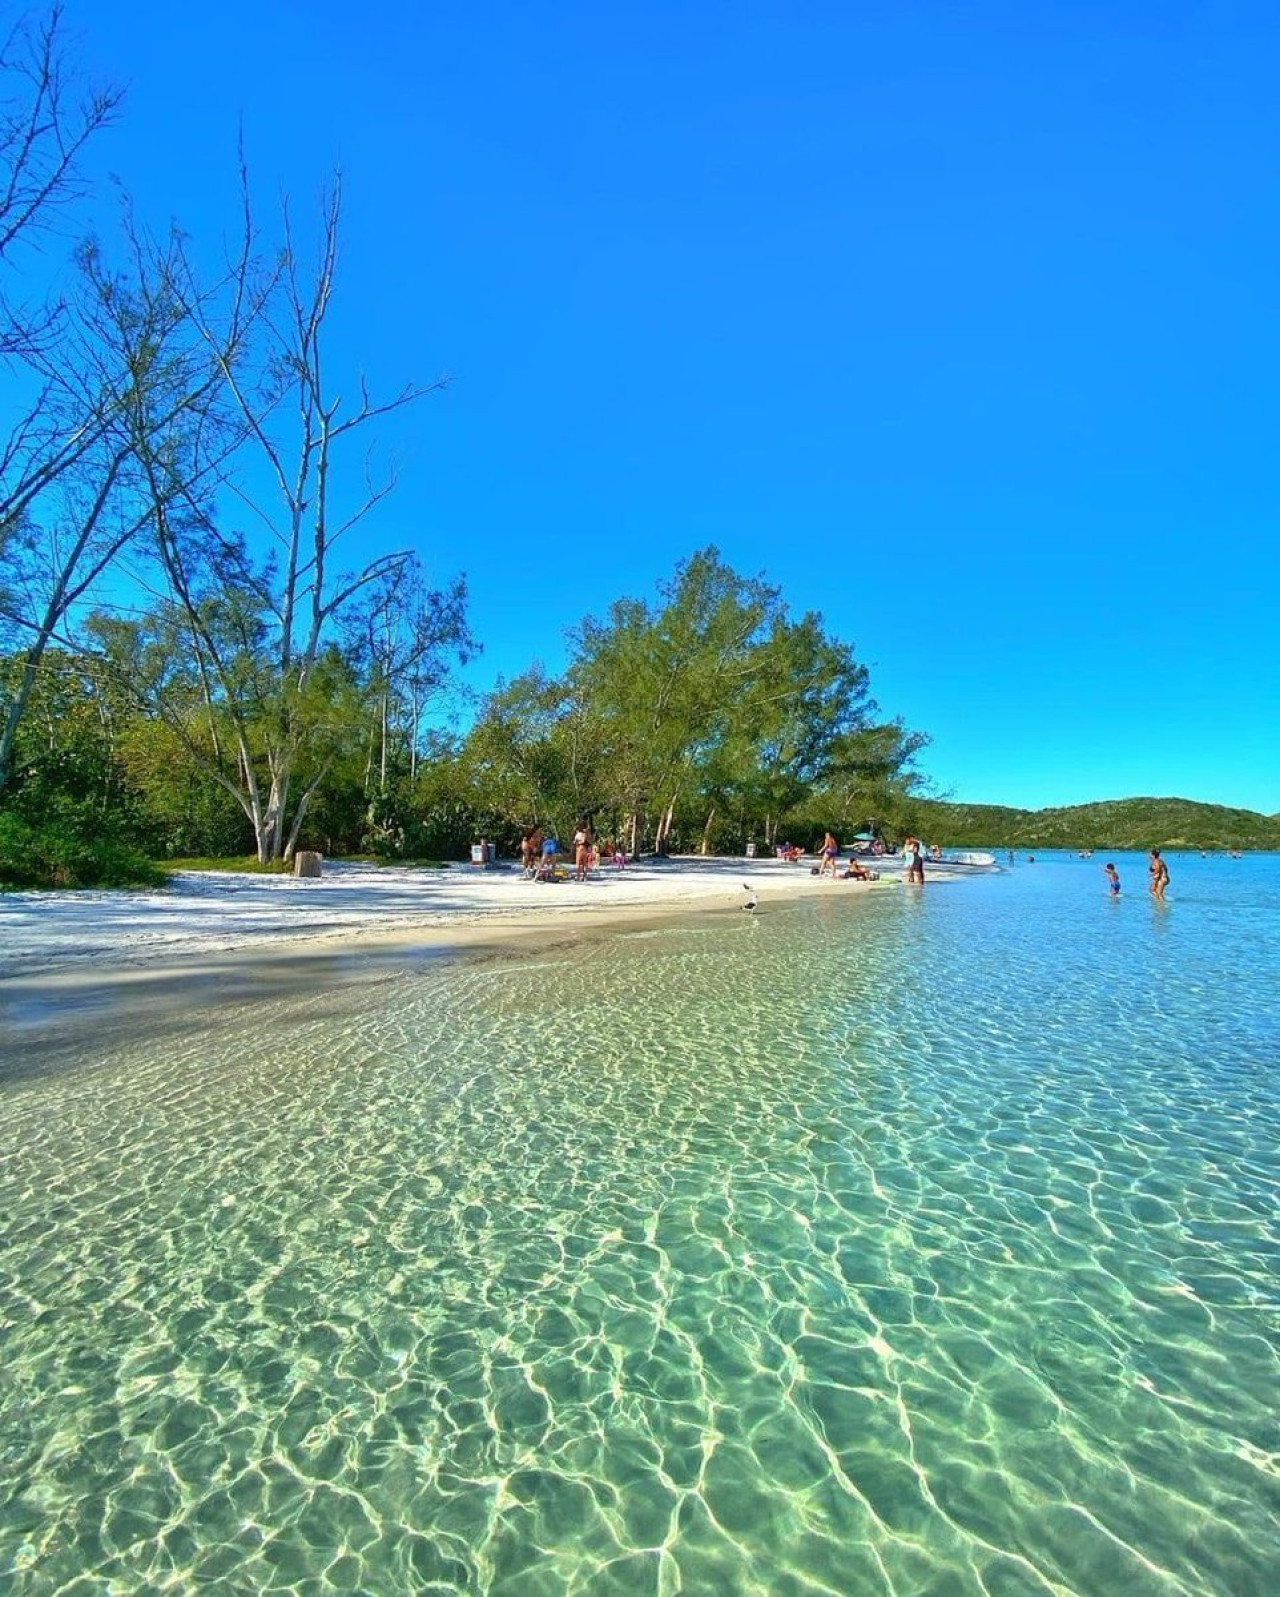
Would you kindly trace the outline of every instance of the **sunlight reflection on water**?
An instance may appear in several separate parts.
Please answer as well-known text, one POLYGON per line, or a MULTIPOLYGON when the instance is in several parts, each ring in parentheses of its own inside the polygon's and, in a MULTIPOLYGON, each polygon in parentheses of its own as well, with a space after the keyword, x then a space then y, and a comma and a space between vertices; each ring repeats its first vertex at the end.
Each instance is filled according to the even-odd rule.
POLYGON ((56 1070, 8 1080, 1 1136, 0 1574, 15 1593, 208 1585, 221 1591, 511 1592, 1263 1592, 1280 1555, 1280 1091, 1280 1016, 1272 929, 1280 900, 1280 861, 1178 862, 1167 912, 1135 893, 1111 906, 1091 866, 1052 859, 996 878, 854 900, 835 897, 509 961, 423 967, 330 997, 231 1004, 153 1039, 103 1040, 56 1070))

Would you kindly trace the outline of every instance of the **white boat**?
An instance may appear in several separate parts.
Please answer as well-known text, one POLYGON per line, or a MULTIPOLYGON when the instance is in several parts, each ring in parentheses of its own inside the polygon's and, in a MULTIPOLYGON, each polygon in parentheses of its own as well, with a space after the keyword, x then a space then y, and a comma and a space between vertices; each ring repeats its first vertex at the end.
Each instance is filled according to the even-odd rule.
POLYGON ((989 870, 997 868, 997 861, 994 855, 988 852, 956 850, 940 855, 927 855, 924 860, 926 869, 930 866, 968 871, 989 870))

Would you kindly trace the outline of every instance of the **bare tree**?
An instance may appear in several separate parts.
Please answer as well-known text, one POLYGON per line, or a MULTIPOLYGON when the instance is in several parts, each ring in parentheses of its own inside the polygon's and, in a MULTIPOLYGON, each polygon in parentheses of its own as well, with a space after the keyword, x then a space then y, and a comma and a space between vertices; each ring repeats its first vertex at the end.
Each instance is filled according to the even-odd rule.
POLYGON ((19 19, 0 47, 0 358, 9 374, 0 429, 0 554, 22 530, 33 502, 96 446, 111 411, 95 404, 87 410, 69 403, 55 351, 67 328, 68 310, 56 275, 45 274, 40 293, 30 288, 39 275, 29 269, 41 246, 61 231, 68 208, 85 195, 79 162, 88 143, 113 120, 123 97, 116 89, 83 87, 69 67, 61 8, 56 6, 42 20, 19 19), (21 266, 27 298, 16 299, 10 289, 21 266))
POLYGON ((79 623, 127 561, 135 595, 151 587, 156 609, 138 625, 97 615, 93 639, 107 646, 138 701, 165 717, 209 775, 235 794, 252 823, 262 859, 291 855, 315 791, 341 753, 357 684, 334 639, 339 616, 371 584, 399 582, 412 564, 408 550, 386 553, 349 571, 338 564, 346 539, 392 491, 396 476, 351 469, 353 451, 375 423, 425 392, 412 386, 378 403, 361 380, 354 403, 331 388, 322 353, 337 267, 340 197, 337 182, 324 202, 318 259, 308 272, 296 248, 286 207, 284 247, 274 265, 260 262, 242 158, 244 209, 239 247, 213 281, 194 267, 182 236, 150 242, 125 211, 120 240, 108 250, 91 240, 79 246, 69 288, 52 273, 45 293, 24 305, 5 297, 5 273, 24 249, 59 235, 67 207, 83 195, 80 155, 119 108, 118 92, 81 88, 70 69, 59 8, 38 23, 20 22, 0 49, 0 358, 14 378, 0 398, 0 643, 20 656, 0 692, 0 791, 12 778, 16 736, 49 646, 79 647, 79 623), (238 503, 271 551, 261 560, 241 533, 226 531, 228 509, 238 503))
POLYGON ((40 248, 66 231, 68 211, 86 192, 79 163, 87 145, 115 116, 122 97, 116 90, 83 86, 72 69, 59 6, 40 20, 22 19, 0 47, 0 357, 9 375, 0 407, 0 641, 19 652, 21 663, 0 700, 0 791, 11 778, 16 734, 50 643, 72 646, 72 620, 122 554, 151 523, 137 449, 140 416, 163 437, 209 407, 224 380, 175 285, 182 244, 175 234, 158 246, 143 241, 125 212, 123 267, 110 267, 96 240, 80 244, 68 279, 53 267, 43 274, 43 290, 18 303, 8 289, 18 267, 27 285, 42 277, 31 269, 40 248))
POLYGON ((269 345, 254 381, 225 354, 230 342, 191 300, 257 463, 221 473, 222 504, 212 512, 188 496, 180 517, 158 474, 155 498, 155 544, 165 576, 168 612, 185 634, 187 651, 197 665, 203 714, 180 712, 158 692, 150 704, 185 729, 188 750, 239 802, 253 827, 260 861, 292 857, 313 796, 344 749, 342 705, 355 706, 356 678, 337 669, 335 625, 346 607, 374 584, 397 584, 409 570, 413 556, 406 550, 383 554, 349 572, 336 565, 339 544, 393 491, 395 473, 373 478, 366 459, 358 475, 347 468, 352 449, 371 424, 413 402, 427 390, 409 385, 388 401, 375 401, 361 379, 358 400, 349 406, 331 386, 323 354, 339 256, 340 188, 337 182, 323 201, 318 256, 309 274, 302 266, 286 208, 284 267, 260 327, 269 345), (245 539, 220 533, 219 517, 232 498, 271 545, 267 560, 251 558, 245 539))
MULTIPOLYGON (((23 17, 13 26, 0 48, 0 227, 0 263, 12 267, 19 245, 34 246, 59 223, 62 212, 85 193, 78 163, 87 145, 115 117, 124 96, 117 89, 82 85, 69 67, 61 6, 55 5, 41 20, 23 17)), ((0 357, 25 356, 33 346, 39 348, 57 320, 59 307, 56 297, 33 308, 15 305, 7 296, 0 300, 0 357)))
POLYGON ((55 346, 28 354, 44 380, 40 426, 30 425, 19 436, 12 455, 0 463, 0 478, 10 486, 10 537, 1 553, 0 624, 22 651, 23 665, 9 698, 0 706, 0 790, 12 774, 13 745, 43 657, 52 641, 75 648, 71 634, 77 614, 94 596, 104 578, 154 524, 157 495, 166 503, 187 502, 242 441, 243 431, 219 404, 228 370, 239 359, 258 302, 247 286, 251 275, 248 240, 230 271, 193 307, 182 241, 175 233, 157 246, 140 237, 126 220, 123 268, 109 268, 95 241, 78 250, 79 284, 68 300, 55 346), (223 344, 211 351, 202 328, 212 300, 230 299, 223 344), (163 482, 158 481, 153 465, 162 458, 167 462, 163 482), (3 466, 12 463, 12 478, 4 479, 3 466))

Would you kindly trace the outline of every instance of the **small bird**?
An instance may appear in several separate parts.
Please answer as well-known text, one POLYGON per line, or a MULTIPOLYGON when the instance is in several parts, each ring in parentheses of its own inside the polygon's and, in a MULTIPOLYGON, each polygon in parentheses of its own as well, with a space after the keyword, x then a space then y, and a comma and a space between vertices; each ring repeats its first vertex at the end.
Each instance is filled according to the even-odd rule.
POLYGON ((750 884, 743 883, 743 888, 749 895, 747 901, 742 907, 749 913, 753 913, 757 907, 757 897, 755 891, 750 884))

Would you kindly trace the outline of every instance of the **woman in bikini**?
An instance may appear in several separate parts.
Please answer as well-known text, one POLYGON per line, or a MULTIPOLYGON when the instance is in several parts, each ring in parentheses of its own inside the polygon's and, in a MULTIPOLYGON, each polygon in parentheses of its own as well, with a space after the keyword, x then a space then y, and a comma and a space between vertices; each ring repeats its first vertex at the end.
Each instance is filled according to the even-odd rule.
POLYGON ((574 837, 575 861, 575 876, 577 881, 586 881, 591 864, 591 833, 585 825, 578 828, 574 837))

